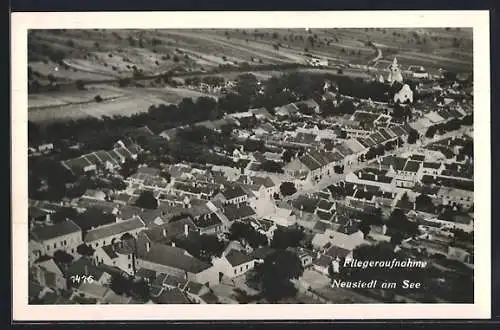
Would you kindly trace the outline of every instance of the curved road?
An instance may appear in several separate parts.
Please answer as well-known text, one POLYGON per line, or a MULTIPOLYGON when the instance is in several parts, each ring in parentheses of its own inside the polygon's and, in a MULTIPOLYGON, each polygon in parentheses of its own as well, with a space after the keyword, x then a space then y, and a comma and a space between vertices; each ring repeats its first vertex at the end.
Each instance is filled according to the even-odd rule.
POLYGON ((375 49, 377 53, 377 56, 368 63, 369 66, 374 64, 383 57, 383 54, 381 48, 376 46, 376 44, 372 43, 371 42, 371 47, 375 49))

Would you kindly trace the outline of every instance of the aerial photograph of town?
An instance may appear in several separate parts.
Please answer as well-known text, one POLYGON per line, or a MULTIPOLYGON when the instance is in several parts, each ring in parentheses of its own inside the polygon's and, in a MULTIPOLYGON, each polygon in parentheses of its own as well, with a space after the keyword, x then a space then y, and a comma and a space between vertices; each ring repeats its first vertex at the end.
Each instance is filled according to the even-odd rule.
POLYGON ((49 29, 28 31, 28 229, 29 305, 99 304, 289 304, 474 303, 474 219, 473 28, 446 28, 140 29, 49 29))

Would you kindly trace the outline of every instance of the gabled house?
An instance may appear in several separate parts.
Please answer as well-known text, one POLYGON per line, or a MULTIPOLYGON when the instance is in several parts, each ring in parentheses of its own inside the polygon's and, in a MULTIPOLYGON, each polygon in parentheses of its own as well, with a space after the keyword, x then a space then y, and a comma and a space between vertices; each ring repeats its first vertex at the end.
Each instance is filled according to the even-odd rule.
POLYGON ((280 107, 276 107, 275 110, 275 115, 278 117, 289 117, 294 115, 298 113, 299 112, 299 108, 293 103, 291 103, 280 107))
POLYGON ((339 232, 332 230, 326 229, 325 233, 321 233, 317 234, 313 237, 312 244, 315 250, 323 251, 327 248, 334 246, 341 247, 352 251, 354 248, 364 243, 364 236, 361 231, 357 231, 349 235, 339 232))
POLYGON ((238 250, 232 249, 225 253, 219 258, 215 258, 213 262, 215 267, 219 273, 229 278, 233 278, 244 274, 250 270, 254 268, 255 263, 255 259, 250 255, 238 250))
POLYGON ((70 280, 70 284, 73 286, 77 286, 80 284, 77 278, 82 278, 80 277, 86 276, 92 279, 91 281, 98 283, 102 285, 108 284, 111 279, 111 274, 99 267, 94 264, 93 260, 85 257, 82 257, 71 264, 66 272, 66 278, 70 280))
POLYGON ((416 183, 419 179, 418 174, 420 170, 422 163, 417 161, 408 160, 402 170, 398 171, 395 177, 395 185, 398 187, 409 188, 414 187, 416 183))
POLYGON ((217 273, 211 264, 200 260, 190 255, 186 250, 176 247, 159 243, 152 242, 146 237, 139 236, 138 245, 138 253, 137 262, 139 267, 151 269, 159 273, 166 273, 192 281, 201 283, 210 286, 218 284, 218 278, 217 273))
POLYGON ((219 193, 214 197, 214 200, 218 200, 224 203, 225 204, 231 204, 236 205, 240 204, 245 203, 248 201, 248 196, 246 192, 238 185, 235 185, 228 187, 219 193))
POLYGON ((206 214, 194 218, 193 221, 200 234, 217 234, 223 232, 224 226, 223 222, 217 212, 206 214))
POLYGON ((122 242, 118 242, 120 243, 111 244, 104 246, 95 249, 94 257, 96 264, 105 264, 111 266, 116 267, 129 274, 133 275, 136 269, 135 264, 135 246, 132 244, 125 244, 122 242))
POLYGON ((254 217, 256 213, 254 209, 248 205, 244 205, 240 206, 230 204, 225 206, 222 210, 222 213, 228 220, 231 223, 235 221, 240 221, 254 217))
POLYGON ((72 255, 76 255, 76 247, 82 243, 82 230, 76 223, 71 220, 67 220, 51 225, 34 227, 30 232, 31 239, 36 243, 31 246, 37 250, 32 253, 37 256, 46 255, 52 256, 55 251, 62 250, 72 255))
POLYGON ((133 216, 132 218, 123 221, 100 226, 94 229, 88 230, 84 238, 84 242, 94 248, 105 246, 109 244, 113 244, 119 240, 120 240, 123 235, 128 233, 134 237, 137 237, 137 234, 145 228, 144 222, 137 216, 133 216))
POLYGON ((67 289, 67 281, 64 275, 63 271, 55 262, 53 258, 43 261, 35 262, 31 269, 31 273, 35 276, 33 277, 40 285, 56 290, 63 290, 67 289))

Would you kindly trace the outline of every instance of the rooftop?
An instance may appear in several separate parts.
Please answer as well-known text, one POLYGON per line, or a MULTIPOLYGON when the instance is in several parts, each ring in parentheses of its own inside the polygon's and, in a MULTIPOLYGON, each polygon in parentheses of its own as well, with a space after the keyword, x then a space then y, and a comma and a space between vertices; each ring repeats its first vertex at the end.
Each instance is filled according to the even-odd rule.
POLYGON ((247 263, 255 259, 250 256, 238 250, 232 249, 225 256, 229 263, 234 267, 247 263))
POLYGON ((183 249, 162 244, 152 243, 149 252, 141 250, 140 258, 151 262, 170 267, 183 270, 195 274, 199 273, 206 269, 210 268, 211 264, 206 263, 190 255, 183 249))
POLYGON ((68 220, 57 223, 53 225, 34 227, 31 233, 35 240, 44 241, 71 234, 81 232, 81 228, 75 223, 71 220, 68 220))
POLYGON ((85 242, 92 242, 104 238, 116 235, 123 234, 130 231, 138 229, 146 225, 137 217, 130 218, 131 219, 107 225, 104 225, 88 231, 84 239, 85 242))

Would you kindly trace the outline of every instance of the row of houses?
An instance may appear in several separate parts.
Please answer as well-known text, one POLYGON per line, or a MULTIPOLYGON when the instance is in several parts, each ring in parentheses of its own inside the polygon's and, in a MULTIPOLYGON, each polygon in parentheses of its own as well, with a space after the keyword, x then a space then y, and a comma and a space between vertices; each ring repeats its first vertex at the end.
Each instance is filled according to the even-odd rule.
POLYGON ((74 158, 62 161, 61 164, 70 171, 75 174, 79 174, 97 170, 98 168, 102 168, 113 171, 119 169, 124 162, 129 159, 136 159, 141 150, 137 144, 131 143, 126 144, 122 141, 118 141, 113 149, 109 151, 101 150, 90 153, 74 158))

